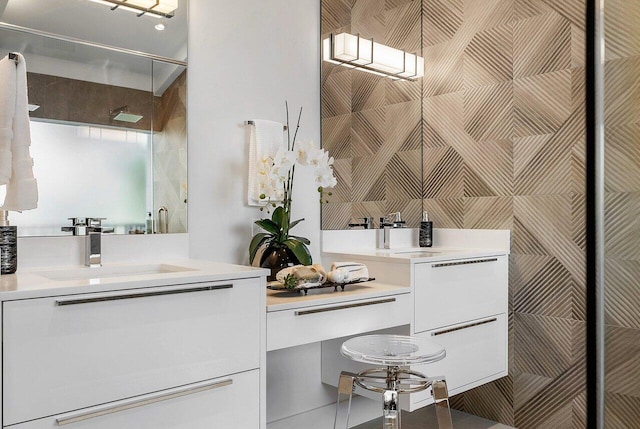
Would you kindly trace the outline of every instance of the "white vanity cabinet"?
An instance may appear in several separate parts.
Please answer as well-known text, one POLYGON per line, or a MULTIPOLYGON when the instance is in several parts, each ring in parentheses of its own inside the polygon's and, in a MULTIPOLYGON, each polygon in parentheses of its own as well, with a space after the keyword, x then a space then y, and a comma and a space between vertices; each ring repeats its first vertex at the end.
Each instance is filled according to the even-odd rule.
POLYGON ((4 299, 2 303, 2 425, 24 429, 39 429, 67 425, 71 428, 143 428, 166 429, 222 427, 243 429, 262 427, 263 419, 260 402, 263 385, 261 367, 264 363, 264 276, 240 278, 236 275, 226 280, 188 282, 157 287, 140 287, 76 294, 55 294, 24 299, 4 299))

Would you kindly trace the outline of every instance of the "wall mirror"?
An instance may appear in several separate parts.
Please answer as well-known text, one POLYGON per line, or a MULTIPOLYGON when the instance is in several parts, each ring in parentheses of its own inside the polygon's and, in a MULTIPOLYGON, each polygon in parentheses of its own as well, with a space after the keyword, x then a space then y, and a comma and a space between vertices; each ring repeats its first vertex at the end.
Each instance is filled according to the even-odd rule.
MULTIPOLYGON (((187 231, 187 148, 186 117, 187 0, 152 1, 162 7, 159 15, 150 12, 144 1, 133 1, 140 9, 126 9, 116 1, 78 0, 0 0, 0 59, 10 52, 22 52, 26 61, 32 137, 31 153, 39 189, 39 204, 36 210, 9 213, 10 224, 17 225, 19 236, 69 235, 60 228, 70 224, 69 217, 105 217, 104 225, 121 234, 140 234, 149 232, 148 224, 152 222, 151 232, 183 233, 187 231)), ((0 188, 0 197, 4 198, 4 190, 0 188)))

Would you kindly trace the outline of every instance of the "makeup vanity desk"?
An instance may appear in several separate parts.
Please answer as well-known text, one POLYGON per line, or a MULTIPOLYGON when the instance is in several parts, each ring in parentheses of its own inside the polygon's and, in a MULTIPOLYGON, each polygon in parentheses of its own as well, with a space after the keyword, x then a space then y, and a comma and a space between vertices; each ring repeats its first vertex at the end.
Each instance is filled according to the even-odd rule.
POLYGON ((306 296, 298 292, 288 292, 267 290, 267 351, 270 351, 373 331, 400 325, 407 325, 412 322, 413 304, 410 285, 402 286, 373 281, 369 282, 346 285, 344 290, 335 291, 331 288, 312 290, 306 296))

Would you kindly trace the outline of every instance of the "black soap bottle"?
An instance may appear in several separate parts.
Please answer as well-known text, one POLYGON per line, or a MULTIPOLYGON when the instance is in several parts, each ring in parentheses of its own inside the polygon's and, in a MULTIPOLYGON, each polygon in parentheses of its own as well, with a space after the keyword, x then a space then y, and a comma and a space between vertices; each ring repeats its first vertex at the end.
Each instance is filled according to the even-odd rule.
POLYGON ((7 211, 0 210, 0 270, 1 274, 12 274, 16 272, 17 268, 17 230, 16 226, 10 226, 9 224, 7 211))
POLYGON ((422 220, 420 224, 419 239, 419 247, 431 247, 433 243, 433 222, 429 221, 428 217, 428 213, 424 210, 422 220))

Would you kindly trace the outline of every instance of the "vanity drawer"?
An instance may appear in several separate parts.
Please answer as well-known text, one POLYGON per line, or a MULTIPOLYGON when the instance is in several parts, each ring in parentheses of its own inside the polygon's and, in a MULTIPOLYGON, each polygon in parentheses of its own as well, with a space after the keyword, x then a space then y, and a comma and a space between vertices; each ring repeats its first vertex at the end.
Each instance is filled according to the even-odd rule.
POLYGON ((466 321, 480 318, 484 316, 506 312, 508 307, 508 262, 506 256, 496 256, 431 263, 415 264, 415 332, 421 332, 466 321))
MULTIPOLYGON (((508 354, 507 339, 507 317, 504 313, 496 316, 488 317, 419 334, 416 335, 438 343, 445 347, 446 357, 442 360, 431 364, 411 366, 413 369, 429 376, 445 376, 450 396, 461 393, 472 388, 507 375, 508 366, 507 361, 508 354)), ((431 396, 430 390, 411 395, 411 411, 433 402, 431 396)))
POLYGON ((80 410, 65 414, 45 418, 17 425, 14 429, 53 429, 62 426, 71 429, 196 429, 229 428, 242 429, 259 427, 259 370, 251 371, 189 385, 80 410))
POLYGON ((195 283, 164 287, 5 302, 3 308, 3 424, 7 425, 157 391, 259 367, 260 327, 261 314, 265 311, 260 297, 264 292, 259 278, 220 282, 195 283))
POLYGON ((267 350, 269 351, 341 337, 395 326, 411 324, 412 304, 410 293, 400 294, 360 300, 348 301, 337 304, 307 307, 294 310, 286 310, 267 313, 267 350))

